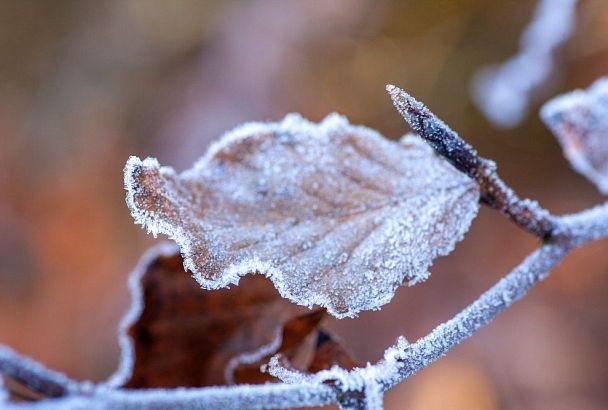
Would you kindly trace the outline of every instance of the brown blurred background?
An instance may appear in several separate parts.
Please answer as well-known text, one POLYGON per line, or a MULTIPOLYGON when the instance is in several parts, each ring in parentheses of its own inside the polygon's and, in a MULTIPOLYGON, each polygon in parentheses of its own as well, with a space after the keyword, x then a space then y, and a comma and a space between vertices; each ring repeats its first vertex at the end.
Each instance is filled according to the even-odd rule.
MULTIPOLYGON (((115 336, 118 319, 130 303, 125 280, 141 253, 155 241, 134 225, 124 202, 122 168, 129 154, 150 155, 181 170, 190 166, 212 139, 244 120, 279 120, 286 112, 298 112, 315 121, 336 110, 395 139, 407 130, 383 91, 386 82, 397 83, 425 102, 484 155, 496 159, 502 175, 520 194, 535 198, 555 213, 573 212, 603 200, 594 187, 570 169, 553 138, 534 112, 523 125, 509 132, 493 128, 470 103, 469 80, 482 65, 503 61, 517 51, 519 35, 533 13, 535 0, 283 1, 219 2, 203 1, 25 1, 0 1, 0 340, 74 377, 101 380, 115 369, 119 352, 115 336)), ((600 241, 573 252, 551 276, 524 299, 443 359, 387 394, 388 409, 603 409, 608 407, 608 241, 600 241)), ((484 208, 467 236, 453 254, 436 262, 430 282, 399 291, 391 304, 355 319, 329 322, 361 360, 373 361, 402 333, 412 342, 457 312, 503 275, 536 245, 536 240, 484 208)), ((549 95, 588 85, 596 78, 608 73, 608 1, 584 0, 579 4, 576 33, 559 54, 561 70, 549 95)))

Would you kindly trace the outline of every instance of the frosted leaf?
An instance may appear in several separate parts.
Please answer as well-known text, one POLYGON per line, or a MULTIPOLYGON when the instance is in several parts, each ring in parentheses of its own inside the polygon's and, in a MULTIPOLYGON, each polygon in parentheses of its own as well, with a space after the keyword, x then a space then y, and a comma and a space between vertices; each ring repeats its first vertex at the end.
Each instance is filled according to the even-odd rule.
POLYGON ((435 257, 449 253, 467 230, 478 209, 479 189, 471 179, 457 171, 416 136, 408 135, 399 143, 388 141, 370 128, 350 125, 344 117, 332 113, 320 123, 313 123, 294 113, 277 123, 250 123, 241 126, 223 136, 193 168, 180 174, 168 167, 161 167, 155 159, 130 157, 125 169, 127 201, 135 220, 154 234, 165 233, 179 244, 186 266, 203 288, 214 289, 238 283, 240 277, 249 273, 261 273, 270 278, 282 296, 304 306, 321 305, 338 318, 355 315, 362 310, 377 309, 390 301, 396 288, 406 281, 412 284, 427 279, 427 269, 435 257))
POLYGON ((570 162, 573 168, 593 182, 603 194, 608 194, 608 76, 598 80, 586 90, 577 90, 555 98, 546 103, 541 110, 541 117, 545 123, 551 130, 561 144, 564 154, 570 162))

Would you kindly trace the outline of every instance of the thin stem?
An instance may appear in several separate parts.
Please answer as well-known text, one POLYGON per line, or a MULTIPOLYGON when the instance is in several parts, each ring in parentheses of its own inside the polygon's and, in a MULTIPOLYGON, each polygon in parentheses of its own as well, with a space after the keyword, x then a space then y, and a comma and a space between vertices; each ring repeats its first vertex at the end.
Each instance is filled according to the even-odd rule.
POLYGON ((558 218, 558 226, 561 231, 560 235, 570 238, 571 244, 575 246, 581 245, 585 242, 596 240, 608 236, 608 202, 606 202, 584 211, 574 214, 562 216, 558 218))
POLYGON ((69 378, 63 374, 49 369, 30 358, 19 354, 7 346, 0 345, 0 373, 5 374, 17 382, 22 384, 30 389, 48 397, 59 397, 64 396, 78 392, 81 384, 69 378))
POLYGON ((474 334, 478 329, 487 324, 495 317, 514 302, 522 298, 533 285, 546 277, 551 269, 558 264, 570 248, 561 244, 548 244, 542 246, 527 257, 523 262, 470 305, 450 320, 438 326, 430 333, 412 344, 405 350, 405 354, 401 361, 402 365, 398 372, 399 377, 393 377, 383 381, 384 387, 388 389, 429 365, 444 355, 451 349, 474 334))
POLYGON ((94 408, 129 410, 192 409, 225 410, 287 408, 310 406, 321 406, 336 403, 338 399, 334 388, 324 384, 312 385, 290 385, 281 383, 279 384, 249 385, 241 385, 229 387, 213 387, 161 389, 157 388, 132 390, 120 389, 98 388, 85 395, 76 395, 30 403, 26 406, 22 404, 9 405, 4 403, 2 409, 21 409, 54 408, 66 410, 87 410, 94 408))
POLYGON ((447 159, 454 167, 476 180, 480 188, 482 202, 506 215, 518 225, 526 230, 547 241, 554 239, 555 229, 555 218, 535 201, 519 198, 515 192, 497 175, 495 163, 490 160, 480 157, 475 149, 467 143, 454 131, 423 104, 398 87, 391 85, 387 85, 387 89, 396 108, 414 131, 431 145, 437 153, 447 159))

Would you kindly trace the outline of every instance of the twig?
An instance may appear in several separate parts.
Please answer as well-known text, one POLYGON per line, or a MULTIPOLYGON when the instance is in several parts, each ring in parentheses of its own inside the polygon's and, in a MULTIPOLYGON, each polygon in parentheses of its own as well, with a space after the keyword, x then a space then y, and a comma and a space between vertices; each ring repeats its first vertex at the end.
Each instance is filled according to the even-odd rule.
POLYGON ((432 113, 428 108, 401 89, 392 85, 387 85, 386 89, 389 93, 396 108, 413 130, 430 144, 438 154, 447 159, 454 167, 476 180, 480 187, 482 202, 506 215, 522 228, 547 241, 553 240, 555 230, 554 217, 546 210, 539 206, 537 202, 527 199, 522 199, 497 175, 495 162, 479 156, 475 149, 468 144, 455 132, 441 120, 432 113))
POLYGON ((571 245, 578 246, 586 242, 596 240, 608 236, 608 202, 606 202, 584 211, 569 215, 565 215, 558 218, 559 235, 569 238, 571 245))
POLYGON ((3 404, 2 410, 27 410, 46 409, 79 410, 101 409, 128 410, 194 409, 216 410, 226 410, 288 408, 308 406, 320 406, 337 403, 338 399, 334 388, 324 384, 312 385, 290 385, 282 383, 260 385, 241 385, 226 387, 180 388, 166 389, 155 388, 135 390, 98 388, 85 395, 75 395, 24 404, 3 404))
POLYGON ((17 382, 22 384, 30 389, 48 397, 60 397, 76 393, 81 391, 81 383, 74 381, 63 374, 49 369, 30 358, 19 354, 12 349, 6 346, 0 345, 0 373, 7 375, 17 382))
POLYGON ((551 269, 557 265, 570 248, 561 244, 550 244, 542 246, 527 257, 523 262, 470 305, 450 320, 438 326, 430 333, 409 346, 402 361, 403 366, 399 369, 398 376, 381 381, 385 388, 390 388, 426 367, 444 355, 452 348, 471 336, 481 327, 487 324, 495 317, 514 302, 522 298, 533 285, 545 278, 551 269))

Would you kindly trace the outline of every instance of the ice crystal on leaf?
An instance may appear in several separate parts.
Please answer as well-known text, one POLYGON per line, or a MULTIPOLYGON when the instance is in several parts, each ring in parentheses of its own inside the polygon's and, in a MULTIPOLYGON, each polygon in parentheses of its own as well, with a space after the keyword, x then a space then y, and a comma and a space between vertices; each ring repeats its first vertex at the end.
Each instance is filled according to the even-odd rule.
POLYGON ((565 155, 575 170, 582 174, 594 183, 602 193, 608 194, 608 76, 598 80, 586 90, 577 90, 555 98, 546 103, 541 110, 541 117, 557 138, 561 145, 565 155))
POLYGON ((479 190, 475 182, 455 169, 415 135, 407 135, 398 143, 384 139, 379 133, 366 127, 350 125, 344 117, 332 113, 320 123, 313 123, 294 113, 277 123, 251 123, 243 125, 224 135, 193 168, 180 174, 168 167, 161 167, 155 159, 130 157, 125 169, 127 201, 135 220, 154 234, 164 233, 179 243, 185 264, 202 287, 210 289, 236 284, 244 274, 257 273, 268 276, 283 297, 305 306, 320 305, 337 317, 353 316, 363 310, 376 309, 390 301, 396 288, 406 281, 411 284, 427 279, 427 270, 435 257, 449 253, 467 230, 478 209, 479 190))

